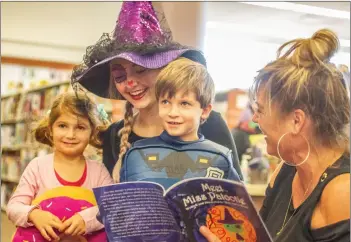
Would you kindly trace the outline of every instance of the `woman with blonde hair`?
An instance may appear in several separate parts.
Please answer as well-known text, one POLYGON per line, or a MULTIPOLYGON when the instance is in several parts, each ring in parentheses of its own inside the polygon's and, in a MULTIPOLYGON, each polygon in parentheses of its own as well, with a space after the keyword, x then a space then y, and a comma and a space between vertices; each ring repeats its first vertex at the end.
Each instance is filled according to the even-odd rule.
MULTIPOLYGON (((329 61, 338 48, 339 41, 335 33, 327 29, 323 29, 316 32, 310 39, 296 39, 283 44, 278 51, 278 58, 260 70, 251 91, 255 110, 253 121, 259 124, 267 143, 267 152, 271 155, 279 157, 282 161, 272 176, 260 214, 274 240, 287 242, 292 241, 304 242, 309 241, 350 241, 350 168, 349 135, 346 131, 350 121, 350 107, 348 95, 344 84, 342 75, 335 65, 329 61), (281 55, 284 48, 289 46, 288 50, 281 55)), ((200 230, 210 242, 219 241, 207 228, 203 227, 200 230)))
MULTIPOLYGON (((111 125, 104 136, 103 161, 117 183, 119 180, 120 170, 125 153, 131 144, 142 139, 158 136, 163 132, 162 121, 158 114, 158 108, 154 88, 157 76, 162 68, 172 61, 180 57, 184 57, 206 66, 206 60, 201 52, 193 48, 184 46, 173 41, 171 31, 167 28, 165 20, 160 14, 156 14, 151 2, 124 2, 112 37, 107 33, 93 46, 88 47, 83 63, 75 68, 72 77, 72 85, 79 83, 88 90, 95 94, 105 98, 127 100, 124 119, 111 125), (139 111, 134 116, 133 108, 139 111)), ((207 139, 231 149, 233 154, 233 165, 237 172, 242 177, 234 142, 229 130, 220 114, 212 111, 207 120, 201 127, 201 132, 207 139)))
POLYGON ((342 74, 344 79, 345 86, 346 86, 349 97, 350 97, 350 73, 349 69, 347 65, 342 64, 338 66, 338 67, 342 74))

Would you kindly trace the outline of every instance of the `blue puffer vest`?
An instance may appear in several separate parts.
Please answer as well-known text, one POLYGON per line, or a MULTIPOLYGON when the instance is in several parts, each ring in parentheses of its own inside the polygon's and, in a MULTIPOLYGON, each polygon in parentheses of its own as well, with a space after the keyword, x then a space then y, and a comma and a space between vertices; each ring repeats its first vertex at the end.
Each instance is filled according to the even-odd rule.
POLYGON ((239 177, 236 171, 233 167, 231 150, 225 147, 205 139, 203 135, 199 134, 200 138, 196 141, 186 142, 170 136, 165 130, 160 136, 141 140, 134 143, 125 156, 121 170, 120 177, 120 182, 137 181, 150 181, 159 183, 166 189, 178 181, 189 178, 202 177, 222 178, 231 180, 240 181, 239 177))

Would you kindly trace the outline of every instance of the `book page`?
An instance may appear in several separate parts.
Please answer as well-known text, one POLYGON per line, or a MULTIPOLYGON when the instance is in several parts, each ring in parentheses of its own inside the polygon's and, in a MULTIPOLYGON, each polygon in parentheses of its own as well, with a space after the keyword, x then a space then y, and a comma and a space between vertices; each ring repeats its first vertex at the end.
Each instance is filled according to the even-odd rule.
POLYGON ((109 241, 110 242, 127 242, 158 241, 177 242, 181 241, 181 235, 174 217, 163 197, 164 192, 163 187, 157 184, 149 182, 127 182, 93 189, 99 208, 102 219, 109 241))
POLYGON ((264 224, 255 208, 251 199, 244 186, 240 183, 227 180, 222 180, 211 178, 195 178, 182 181, 169 188, 166 193, 166 200, 172 208, 176 209, 182 221, 181 226, 182 231, 186 231, 186 236, 190 242, 208 242, 199 232, 199 227, 203 225, 207 226, 222 242, 234 241, 257 242, 269 242, 271 239, 264 224))

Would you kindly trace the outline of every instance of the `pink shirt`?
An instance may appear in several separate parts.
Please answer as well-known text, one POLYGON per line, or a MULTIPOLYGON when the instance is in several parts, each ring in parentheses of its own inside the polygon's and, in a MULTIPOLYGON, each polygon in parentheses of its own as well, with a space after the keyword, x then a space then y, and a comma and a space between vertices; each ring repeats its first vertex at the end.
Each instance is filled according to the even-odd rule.
MULTIPOLYGON (((31 205, 32 201, 43 193, 54 188, 64 186, 56 179, 54 168, 53 154, 35 158, 29 163, 21 177, 20 181, 7 206, 7 214, 9 218, 16 226, 25 227, 32 226, 32 224, 28 222, 28 214, 35 206, 31 205)), ((102 163, 95 161, 87 160, 87 177, 81 187, 89 189, 96 187, 112 184, 114 183, 107 170, 102 163)), ((103 228, 103 225, 96 218, 98 211, 98 207, 96 206, 84 210, 78 213, 83 217, 86 224, 86 234, 103 228)))

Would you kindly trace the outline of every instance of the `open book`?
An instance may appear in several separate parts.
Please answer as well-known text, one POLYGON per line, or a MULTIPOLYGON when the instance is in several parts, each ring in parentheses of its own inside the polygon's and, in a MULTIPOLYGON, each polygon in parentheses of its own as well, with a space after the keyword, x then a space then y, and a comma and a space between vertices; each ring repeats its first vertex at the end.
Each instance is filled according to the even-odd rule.
POLYGON ((101 218, 104 223, 109 242, 143 242, 147 241, 170 242, 183 242, 207 241, 199 232, 199 226, 205 225, 224 242, 230 241, 247 242, 267 242, 272 241, 261 219, 253 205, 252 201, 243 184, 227 180, 211 178, 193 178, 178 182, 165 191, 161 185, 151 182, 129 182, 100 187, 93 189, 100 211, 101 218))

